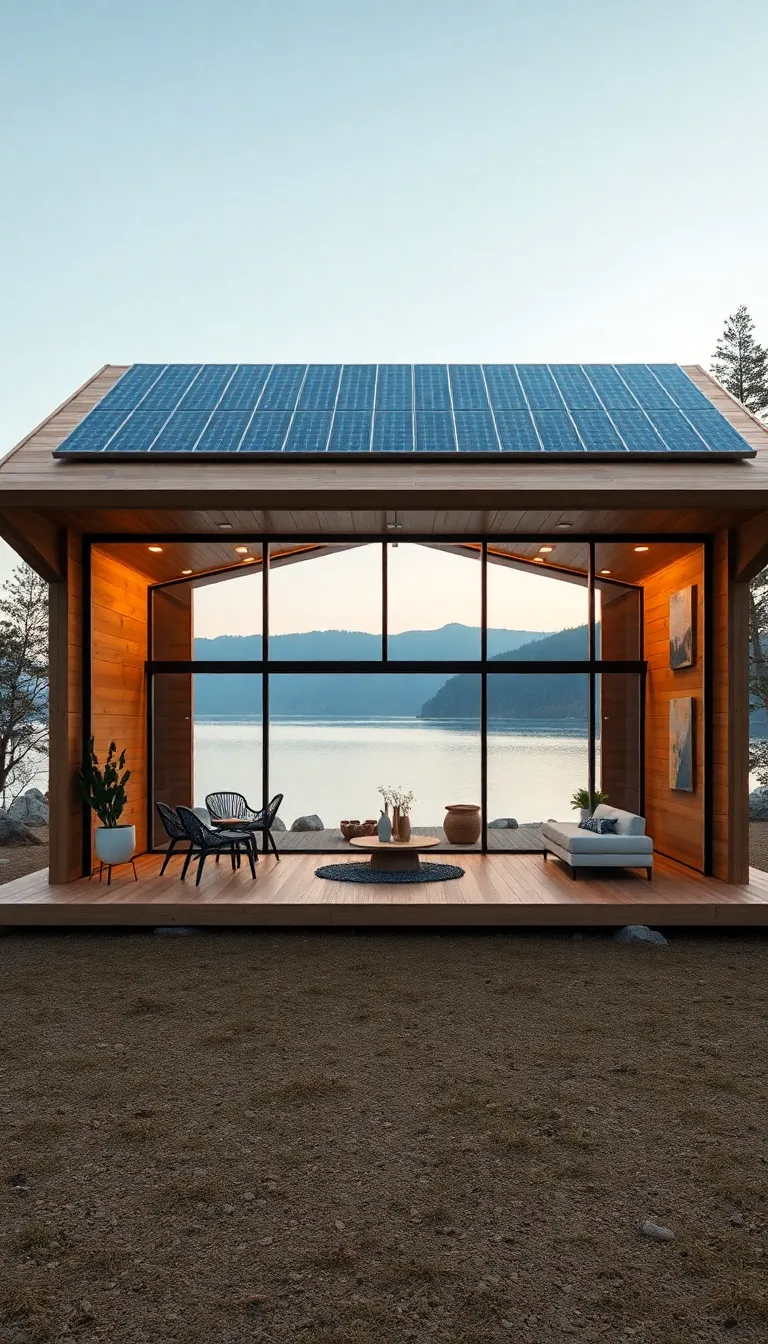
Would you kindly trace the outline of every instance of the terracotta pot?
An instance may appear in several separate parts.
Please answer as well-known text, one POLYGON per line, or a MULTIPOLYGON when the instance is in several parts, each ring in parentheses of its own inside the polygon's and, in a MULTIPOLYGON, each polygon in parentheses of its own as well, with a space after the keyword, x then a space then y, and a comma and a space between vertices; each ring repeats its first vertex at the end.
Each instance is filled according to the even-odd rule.
POLYGON ((449 843, 467 845, 475 843, 479 838, 482 827, 479 805, 462 804, 446 805, 446 815, 443 826, 445 836, 449 843))
POLYGON ((410 840, 411 836, 411 828, 410 817, 406 813, 399 816, 399 830, 398 837, 400 842, 406 842, 410 840))

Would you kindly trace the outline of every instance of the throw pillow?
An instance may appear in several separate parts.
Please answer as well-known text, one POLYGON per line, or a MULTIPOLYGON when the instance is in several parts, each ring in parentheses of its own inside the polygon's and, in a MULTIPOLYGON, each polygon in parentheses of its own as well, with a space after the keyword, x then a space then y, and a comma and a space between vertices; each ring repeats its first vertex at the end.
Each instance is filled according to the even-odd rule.
POLYGON ((579 828, 601 835, 606 834, 614 834, 617 823, 617 818, 600 818, 592 816, 584 820, 579 823, 579 828))

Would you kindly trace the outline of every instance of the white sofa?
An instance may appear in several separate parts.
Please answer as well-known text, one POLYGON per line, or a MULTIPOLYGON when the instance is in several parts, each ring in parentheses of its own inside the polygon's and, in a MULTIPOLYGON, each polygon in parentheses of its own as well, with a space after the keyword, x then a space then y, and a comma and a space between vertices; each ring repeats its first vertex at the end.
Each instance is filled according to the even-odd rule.
POLYGON ((592 831, 581 829, 577 823, 548 821, 542 827, 544 846, 544 861, 550 853, 563 861, 570 869, 572 878, 576 879, 580 868, 611 868, 615 867, 644 868, 649 882, 652 878, 653 856, 653 841, 645 832, 645 821, 642 817, 601 803, 595 810, 594 817, 615 817, 617 821, 614 833, 600 835, 592 831))

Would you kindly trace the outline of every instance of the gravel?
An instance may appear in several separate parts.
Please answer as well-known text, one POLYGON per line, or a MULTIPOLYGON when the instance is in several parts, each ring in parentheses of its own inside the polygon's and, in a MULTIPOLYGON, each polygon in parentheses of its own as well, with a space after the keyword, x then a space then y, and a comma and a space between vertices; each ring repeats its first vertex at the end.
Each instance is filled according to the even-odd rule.
POLYGON ((768 1333, 766 1272, 765 1022, 768 1005, 768 940, 755 933, 720 937, 678 933, 660 958, 593 936, 381 934, 205 933, 196 938, 162 939, 147 933, 7 934, 0 943, 0 1338, 89 1344, 396 1344, 489 1344, 507 1333, 518 1344, 558 1344, 565 1336, 616 1344, 702 1344, 733 1328, 740 1344, 758 1344, 768 1333), (676 1239, 662 1246, 637 1231, 643 1221, 674 1229, 676 1239))

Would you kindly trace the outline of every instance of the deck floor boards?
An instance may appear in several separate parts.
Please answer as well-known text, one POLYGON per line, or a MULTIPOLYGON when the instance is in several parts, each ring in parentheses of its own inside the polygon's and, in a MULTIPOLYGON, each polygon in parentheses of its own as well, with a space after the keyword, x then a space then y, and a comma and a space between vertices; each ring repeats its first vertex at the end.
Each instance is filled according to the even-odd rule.
POLYGON ((162 879, 159 875, 161 855, 141 855, 136 862, 139 881, 134 881, 130 866, 116 870, 111 886, 94 878, 49 886, 45 869, 0 886, 0 926, 73 926, 182 924, 276 926, 388 926, 613 925, 631 923, 768 926, 768 874, 752 868, 748 885, 732 886, 690 871, 663 858, 657 860, 652 884, 640 872, 598 872, 574 882, 558 861, 535 854, 461 854, 454 859, 466 872, 457 881, 394 886, 330 882, 315 876, 323 856, 291 852, 278 861, 270 855, 260 858, 254 883, 246 866, 234 873, 227 862, 207 863, 200 887, 179 880, 180 862, 174 859, 162 879))

